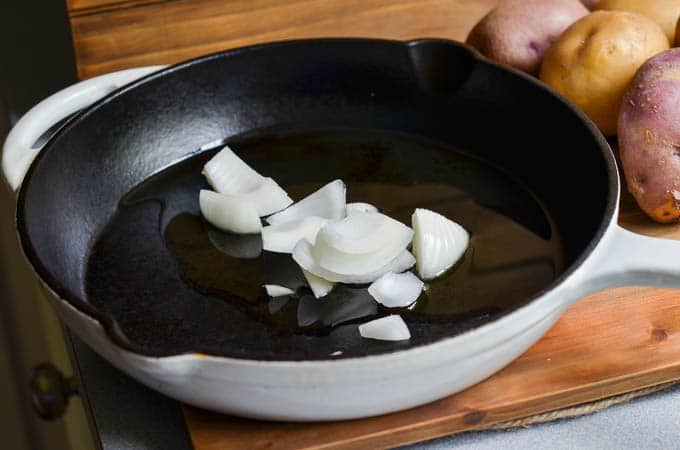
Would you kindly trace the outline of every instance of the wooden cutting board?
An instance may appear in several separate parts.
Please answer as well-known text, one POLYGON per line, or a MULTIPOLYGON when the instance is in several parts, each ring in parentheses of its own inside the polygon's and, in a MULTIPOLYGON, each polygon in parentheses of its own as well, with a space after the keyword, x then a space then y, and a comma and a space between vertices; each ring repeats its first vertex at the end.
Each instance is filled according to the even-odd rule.
MULTIPOLYGON (((374 418, 336 423, 310 424, 270 423, 233 418, 188 407, 184 408, 188 429, 197 450, 260 448, 286 449, 301 448, 357 448, 376 449, 420 441, 595 400, 675 380, 680 380, 680 291, 645 288, 621 288, 591 296, 573 305, 547 335, 511 365, 487 380, 463 392, 419 408, 374 418)), ((149 64, 172 63, 218 50, 274 40, 327 36, 355 36, 406 39, 425 37, 440 37, 463 40, 474 23, 496 4, 496 0, 67 0, 71 22, 79 74, 83 78, 118 69, 149 64)), ((624 194, 620 223, 631 230, 646 234, 680 239, 680 226, 662 226, 654 224, 639 211, 630 197, 624 194)))

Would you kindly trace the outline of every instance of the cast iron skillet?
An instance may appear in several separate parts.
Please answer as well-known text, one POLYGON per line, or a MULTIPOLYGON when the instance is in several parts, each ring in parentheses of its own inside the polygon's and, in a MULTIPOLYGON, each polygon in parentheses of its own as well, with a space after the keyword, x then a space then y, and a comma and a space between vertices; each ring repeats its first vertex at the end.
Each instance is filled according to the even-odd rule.
MULTIPOLYGON (((101 322, 112 340, 119 346, 142 355, 163 356, 193 352, 260 360, 293 360, 324 359, 338 345, 346 350, 342 357, 373 355, 429 344, 496 319, 532 302, 568 276, 590 252, 614 211, 617 196, 614 159, 605 140, 581 114, 533 79, 480 60, 469 48, 442 39, 405 42, 356 39, 323 39, 269 44, 211 55, 165 69, 119 90, 72 119, 47 145, 32 165, 19 193, 17 226, 26 255, 46 284, 74 307, 101 322), (409 323, 413 338, 397 344, 357 339, 354 332, 322 337, 286 333, 207 295, 186 300, 171 255, 159 250, 157 222, 140 215, 132 234, 115 235, 112 244, 126 250, 123 256, 89 262, 106 266, 125 280, 96 280, 99 290, 85 292, 87 265, 96 237, 113 232, 105 227, 123 200, 154 174, 203 150, 214 150, 210 143, 229 141, 236 149, 254 136, 316 131, 322 135, 326 130, 366 130, 424 138, 446 148, 462 149, 509 172, 537 196, 551 214, 563 240, 565 271, 543 290, 502 310, 448 320, 425 319, 409 323)), ((407 185, 432 182, 447 182, 446 155, 434 158, 409 147, 371 146, 346 145, 346 158, 324 160, 324 147, 310 145, 300 149, 260 149, 249 156, 258 169, 283 183, 324 183, 336 177, 351 181, 381 181, 407 185), (376 169, 373 157, 379 151, 402 164, 389 170, 376 169)), ((169 215, 195 209, 199 175, 186 179, 178 176, 179 204, 160 205, 169 215)), ((484 203, 484 186, 474 186, 474 173, 458 179, 474 188, 484 203)), ((335 138, 325 144, 343 147, 342 138, 335 138)))

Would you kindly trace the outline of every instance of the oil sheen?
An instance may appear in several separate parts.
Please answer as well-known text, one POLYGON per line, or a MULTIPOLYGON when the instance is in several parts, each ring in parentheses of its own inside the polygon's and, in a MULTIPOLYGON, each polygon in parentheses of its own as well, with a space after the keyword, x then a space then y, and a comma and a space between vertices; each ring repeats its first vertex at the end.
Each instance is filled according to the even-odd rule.
POLYGON ((122 337, 150 353, 171 354, 192 351, 246 358, 287 360, 336 358, 380 353, 423 344, 459 333, 510 311, 547 287, 563 270, 562 243, 557 229, 539 199, 508 173, 465 152, 418 137, 398 133, 356 130, 326 130, 300 133, 261 132, 234 138, 229 145, 257 171, 278 181, 296 201, 334 179, 342 178, 347 186, 347 200, 373 203, 384 213, 410 226, 410 218, 415 208, 427 208, 451 218, 471 232, 470 245, 463 258, 442 277, 428 282, 418 301, 409 308, 387 309, 376 303, 368 294, 365 286, 338 285, 325 299, 315 299, 290 255, 263 251, 260 235, 235 235, 215 229, 201 217, 198 206, 199 189, 208 188, 200 169, 217 150, 199 153, 161 172, 129 193, 98 237, 87 265, 86 286, 89 301, 112 316, 122 337), (402 315, 413 335, 409 341, 383 342, 360 338, 356 326, 368 320, 395 313, 402 315), (295 290, 293 295, 269 298, 262 285, 275 283, 295 290))

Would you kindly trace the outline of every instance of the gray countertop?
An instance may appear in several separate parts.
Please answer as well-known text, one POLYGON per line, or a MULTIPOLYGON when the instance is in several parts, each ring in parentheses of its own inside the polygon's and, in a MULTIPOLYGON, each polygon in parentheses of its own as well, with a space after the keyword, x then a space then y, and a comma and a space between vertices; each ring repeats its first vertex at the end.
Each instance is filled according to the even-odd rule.
MULTIPOLYGON (((410 450, 464 449, 468 450, 499 449, 547 449, 551 450, 584 449, 680 449, 680 384, 666 390, 589 415, 523 428, 499 431, 470 432, 404 447, 410 450)), ((179 450, 192 448, 182 413, 178 403, 141 385, 111 366, 76 337, 71 337, 72 355, 80 382, 80 390, 99 448, 106 450, 140 449, 179 450)))
POLYGON ((657 449, 662 450, 680 449, 680 385, 675 385, 669 389, 588 415, 570 419, 564 419, 530 427, 496 431, 472 432, 406 447, 411 450, 420 449, 436 450, 451 449, 481 450, 490 449, 542 449, 557 450, 580 449, 657 449))

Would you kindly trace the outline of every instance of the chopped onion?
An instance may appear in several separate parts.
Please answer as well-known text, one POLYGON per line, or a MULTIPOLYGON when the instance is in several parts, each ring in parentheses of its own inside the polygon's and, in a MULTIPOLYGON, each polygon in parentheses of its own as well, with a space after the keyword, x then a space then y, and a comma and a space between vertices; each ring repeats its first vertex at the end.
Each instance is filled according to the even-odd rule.
POLYGON ((413 234, 412 230, 399 222, 379 213, 356 213, 340 221, 328 223, 319 233, 312 251, 313 256, 321 268, 343 275, 356 275, 373 272, 384 266, 407 248, 410 242, 413 234))
POLYGON ((257 212, 259 217, 261 217, 283 209, 292 204, 292 200, 282 188, 271 178, 263 178, 261 184, 256 188, 249 192, 233 194, 220 193, 225 196, 236 197, 246 202, 251 203, 257 212))
POLYGON ((280 253, 291 253, 294 247, 300 239, 305 239, 313 243, 320 229, 326 224, 328 220, 315 216, 311 216, 303 219, 263 227, 262 232, 263 248, 268 251, 280 253))
POLYGON ((228 195, 222 194, 207 190, 200 190, 199 203, 201 211, 206 220, 218 228, 227 231, 244 234, 253 233, 259 233, 261 230, 261 222, 257 211, 252 203, 237 196, 228 195))
POLYGON ((284 209, 294 202, 283 189, 271 178, 264 178, 262 184, 252 191, 240 194, 243 198, 254 203, 260 217, 265 216, 284 209))
POLYGON ((413 240, 413 251, 417 261, 417 270, 421 277, 426 280, 434 278, 440 275, 456 263, 465 252, 469 242, 469 234, 462 226, 439 214, 425 209, 416 209, 412 217, 412 225, 415 232, 413 240))
POLYGON ((317 238, 317 243, 312 248, 312 254, 316 262, 322 269, 330 271, 340 275, 351 276, 375 272, 387 264, 401 253, 406 250, 406 245, 398 241, 386 247, 371 253, 363 254, 350 254, 341 252, 329 247, 322 241, 317 238))
POLYGON ((250 192, 258 188, 263 183, 264 178, 247 164, 232 151, 226 144, 225 147, 206 163, 202 172, 207 179, 209 183, 217 192, 234 195, 250 192))
POLYGON ((399 255, 410 243, 413 233, 410 228, 397 221, 379 213, 355 213, 342 220, 328 223, 319 233, 315 244, 312 250, 312 254, 315 260, 321 268, 342 275, 359 275, 377 271, 399 255))
POLYGON ((263 177, 249 166, 228 147, 226 146, 204 165, 203 172, 209 183, 218 193, 243 196, 243 199, 254 204, 259 216, 265 216, 282 210, 292 204, 293 202, 287 194, 273 179, 263 177))
POLYGON ((293 259, 305 270, 319 277, 329 281, 356 284, 371 283, 383 275, 388 272, 402 272, 407 270, 415 264, 415 259, 411 253, 406 250, 404 250, 392 260, 387 262, 384 266, 372 272, 354 275, 345 275, 336 273, 322 268, 315 260, 312 254, 312 244, 305 240, 301 240, 296 245, 292 253, 293 259))
POLYGON ((269 224, 273 225, 302 219, 309 216, 316 216, 333 220, 341 219, 345 216, 346 194, 346 188, 341 179, 333 181, 284 210, 273 215, 265 219, 269 224))
POLYGON ((324 242, 330 247, 344 253, 357 254, 366 254, 393 245, 405 247, 409 244, 413 235, 413 230, 400 222, 380 213, 355 213, 341 220, 328 223, 319 234, 319 240, 324 242))
POLYGON ((425 284, 411 272, 396 274, 392 272, 388 272, 370 285, 368 289, 369 294, 379 303, 387 307, 396 308, 409 306, 417 300, 425 284))
POLYGON ((308 284, 314 295, 317 299, 325 296, 330 293, 336 283, 334 283, 326 280, 317 276, 306 270, 302 269, 305 278, 308 284))
POLYGON ((359 331, 361 336, 365 338, 380 340, 395 341, 408 340, 411 336, 409 329, 403 320, 399 315, 391 315, 359 325, 359 331))
POLYGON ((352 203, 347 203, 346 208, 346 213, 348 216, 352 214, 357 213, 378 212, 378 208, 371 204, 362 202, 354 202, 352 203))
POLYGON ((272 297, 277 297, 294 294, 294 291, 291 289, 283 286, 272 284, 265 284, 264 287, 268 295, 272 297))

